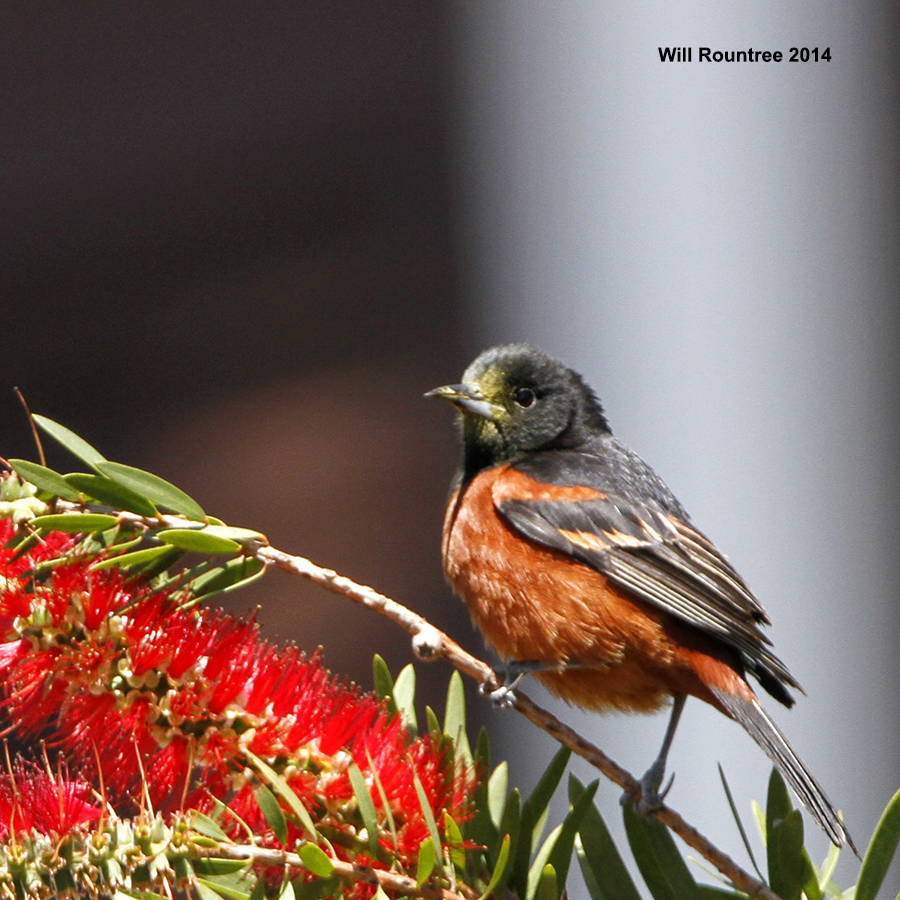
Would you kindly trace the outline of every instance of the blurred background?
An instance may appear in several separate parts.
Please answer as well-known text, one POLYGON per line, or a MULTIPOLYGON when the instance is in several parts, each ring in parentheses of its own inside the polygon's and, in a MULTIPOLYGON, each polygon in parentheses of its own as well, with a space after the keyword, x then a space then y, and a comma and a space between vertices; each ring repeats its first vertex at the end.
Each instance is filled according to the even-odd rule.
MULTIPOLYGON (((775 645, 809 693, 792 712, 772 710, 864 845, 900 778, 897 469, 900 321, 897 11, 878 3, 664 3, 410 2, 385 3, 7 4, 0 9, 0 455, 33 457, 30 435, 12 388, 20 387, 34 410, 61 421, 113 458, 168 477, 229 523, 259 528, 276 544, 395 596, 481 654, 481 642, 441 579, 438 545, 443 504, 458 452, 449 410, 420 398, 425 389, 455 380, 478 350, 492 343, 531 339, 584 373, 603 398, 614 430, 658 470, 707 533, 727 552, 772 614, 775 645), (830 63, 700 64, 698 49, 830 48, 830 63), (692 64, 661 63, 658 47, 693 46, 692 64)), ((277 572, 228 602, 241 613, 258 605, 267 634, 324 650, 327 665, 369 687, 375 650, 396 670, 412 659, 405 635, 385 621, 277 572)), ((745 863, 715 768, 721 760, 742 813, 765 794, 769 763, 740 729, 696 702, 689 704, 670 761, 678 776, 669 801, 745 863)), ((637 775, 650 763, 662 735, 665 718, 591 717, 559 711, 637 775)), ((514 758, 513 780, 528 787, 552 754, 552 744, 514 717, 473 701, 472 714, 514 758)), ((447 666, 419 666, 424 700, 441 707, 447 666)), ((598 796, 609 821, 618 821, 618 790, 607 784, 598 796)))

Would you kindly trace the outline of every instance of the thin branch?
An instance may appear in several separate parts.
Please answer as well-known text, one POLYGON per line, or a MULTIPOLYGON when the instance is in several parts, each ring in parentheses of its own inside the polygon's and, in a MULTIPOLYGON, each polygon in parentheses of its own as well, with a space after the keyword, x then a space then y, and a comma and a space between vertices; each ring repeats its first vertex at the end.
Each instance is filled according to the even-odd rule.
MULTIPOLYGON (((471 900, 477 896, 476 892, 467 890, 465 894, 455 892, 432 885, 426 884, 419 886, 414 878, 390 871, 359 867, 351 863, 329 857, 336 876, 345 881, 380 885, 384 889, 394 891, 402 896, 427 898, 427 900, 471 900)), ((196 850, 197 856, 219 859, 247 860, 260 865, 306 869, 303 859, 296 853, 248 845, 235 845, 219 844, 214 848, 196 850)))
MULTIPOLYGON (((471 655, 452 639, 415 612, 369 587, 357 583, 333 570, 319 567, 307 559, 289 554, 268 545, 255 549, 254 555, 260 560, 324 586, 388 617, 411 634, 416 655, 425 660, 442 657, 479 683, 498 688, 502 683, 487 663, 471 655)), ((639 790, 639 782, 598 748, 517 689, 513 706, 533 723, 595 767, 605 776, 630 794, 639 790)), ((778 900, 777 896, 762 882, 740 867, 672 809, 664 805, 652 814, 714 867, 738 889, 759 900, 778 900)))

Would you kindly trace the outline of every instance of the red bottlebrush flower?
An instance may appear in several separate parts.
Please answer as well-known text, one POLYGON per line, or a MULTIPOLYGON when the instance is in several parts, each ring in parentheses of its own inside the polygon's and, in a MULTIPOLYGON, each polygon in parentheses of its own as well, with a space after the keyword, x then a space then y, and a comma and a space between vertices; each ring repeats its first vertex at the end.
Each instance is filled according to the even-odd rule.
POLYGON ((75 828, 95 821, 101 814, 101 810, 92 800, 91 786, 85 782, 70 779, 64 769, 59 775, 54 776, 32 762, 18 759, 11 773, 0 774, 0 839, 35 829, 44 834, 63 835, 75 828))
MULTIPOLYGON (((210 812, 222 800, 272 846, 277 841, 256 804, 254 789, 265 778, 253 774, 255 756, 277 771, 317 822, 345 838, 334 844, 347 859, 360 859, 368 843, 349 773, 354 762, 366 777, 382 828, 380 843, 403 866, 415 860, 428 829, 414 782, 420 780, 436 822, 443 823, 444 812, 461 821, 474 786, 474 775, 451 763, 429 735, 415 740, 381 700, 329 675, 318 655, 308 657, 294 646, 280 648, 262 639, 254 619, 239 620, 220 611, 182 608, 171 595, 128 579, 116 569, 91 569, 91 557, 80 555, 70 537, 49 536, 13 563, 7 550, 0 563, 0 615, 10 616, 11 638, 0 646, 0 729, 15 733, 18 742, 42 740, 121 815, 133 815, 149 803, 154 811, 170 814, 189 808, 210 812), (35 579, 34 564, 55 558, 65 559, 35 579), (389 812, 397 829, 396 845, 386 826, 389 812)), ((50 795, 63 797, 65 814, 29 819, 20 811, 23 776, 0 783, 0 827, 49 830, 88 821, 97 813, 80 780, 36 778, 34 766, 26 770, 45 794, 33 794, 35 806, 47 805, 50 795)), ((282 797, 289 821, 288 844, 304 836, 282 797)), ((243 826, 225 822, 237 838, 243 826)), ((0 539, 10 529, 0 520, 0 539)))

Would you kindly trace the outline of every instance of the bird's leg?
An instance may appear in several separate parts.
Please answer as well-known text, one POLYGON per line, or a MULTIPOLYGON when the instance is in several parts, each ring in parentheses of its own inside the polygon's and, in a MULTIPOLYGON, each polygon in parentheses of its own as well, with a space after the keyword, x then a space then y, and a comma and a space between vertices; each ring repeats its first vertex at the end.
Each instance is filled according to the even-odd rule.
POLYGON ((504 678, 501 687, 493 689, 487 681, 483 682, 479 689, 482 694, 489 697, 494 705, 503 708, 511 708, 515 702, 515 690, 526 675, 544 672, 561 672, 575 669, 602 668, 607 664, 601 660, 586 662, 575 660, 511 660, 494 668, 494 673, 504 678))
MULTIPOLYGON (((635 803, 635 809, 642 815, 646 815, 658 809, 662 806, 665 797, 671 787, 674 775, 670 779, 665 789, 660 792, 660 787, 664 776, 667 757, 686 699, 686 695, 676 695, 673 700, 672 710, 659 754, 655 760, 639 781, 640 797, 635 803)), ((627 792, 621 798, 623 804, 634 799, 635 793, 627 792)))

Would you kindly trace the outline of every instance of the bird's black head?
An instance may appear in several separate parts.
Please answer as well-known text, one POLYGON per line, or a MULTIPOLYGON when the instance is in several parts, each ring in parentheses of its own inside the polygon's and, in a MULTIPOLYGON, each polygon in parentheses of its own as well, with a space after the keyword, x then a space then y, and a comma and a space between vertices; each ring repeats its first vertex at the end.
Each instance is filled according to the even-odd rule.
POLYGON ((439 387, 425 395, 439 397, 453 403, 461 411, 465 452, 465 469, 469 475, 496 464, 516 459, 529 452, 554 449, 585 449, 600 435, 610 433, 600 402, 579 374, 531 345, 513 344, 493 347, 483 352, 465 371, 462 384, 439 387))

